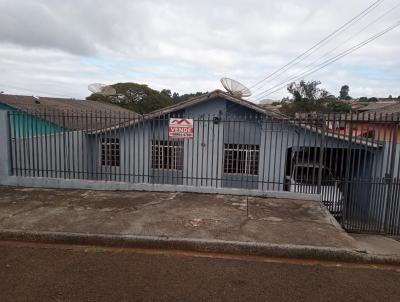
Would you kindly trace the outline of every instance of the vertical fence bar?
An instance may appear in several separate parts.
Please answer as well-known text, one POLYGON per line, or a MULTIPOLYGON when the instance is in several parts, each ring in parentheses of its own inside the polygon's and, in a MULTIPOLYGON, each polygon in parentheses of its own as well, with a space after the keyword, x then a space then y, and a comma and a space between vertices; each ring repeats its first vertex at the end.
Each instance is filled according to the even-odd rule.
MULTIPOLYGON (((388 182, 388 189, 386 206, 385 217, 384 231, 387 233, 389 232, 390 222, 389 220, 390 212, 392 208, 392 196, 393 180, 395 168, 396 154, 397 150, 398 128, 400 124, 398 123, 393 123, 393 134, 391 142, 391 155, 388 174, 387 180, 388 182)), ((392 118, 393 120, 393 116, 392 114, 392 118)))

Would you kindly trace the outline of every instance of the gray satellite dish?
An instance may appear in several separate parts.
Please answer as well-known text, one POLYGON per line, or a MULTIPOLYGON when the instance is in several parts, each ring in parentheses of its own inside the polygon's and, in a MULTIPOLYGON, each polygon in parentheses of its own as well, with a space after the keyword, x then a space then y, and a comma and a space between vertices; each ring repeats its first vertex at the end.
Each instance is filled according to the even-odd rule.
POLYGON ((252 94, 250 90, 245 86, 239 82, 229 78, 221 78, 221 83, 228 93, 236 97, 248 97, 252 94))
POLYGON ((114 95, 116 94, 116 91, 112 86, 98 83, 93 83, 89 85, 88 86, 88 90, 96 94, 101 94, 105 96, 114 95))

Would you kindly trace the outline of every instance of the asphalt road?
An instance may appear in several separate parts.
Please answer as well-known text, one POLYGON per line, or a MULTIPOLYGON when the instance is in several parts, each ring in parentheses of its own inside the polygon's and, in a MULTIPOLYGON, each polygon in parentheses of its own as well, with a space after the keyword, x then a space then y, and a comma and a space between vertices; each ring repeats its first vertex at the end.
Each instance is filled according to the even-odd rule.
POLYGON ((225 255, 199 254, 178 252, 124 249, 107 249, 92 247, 69 246, 0 242, 0 301, 195 301, 378 301, 400 301, 400 267, 378 267, 323 263, 315 263, 251 257, 242 257, 225 255))

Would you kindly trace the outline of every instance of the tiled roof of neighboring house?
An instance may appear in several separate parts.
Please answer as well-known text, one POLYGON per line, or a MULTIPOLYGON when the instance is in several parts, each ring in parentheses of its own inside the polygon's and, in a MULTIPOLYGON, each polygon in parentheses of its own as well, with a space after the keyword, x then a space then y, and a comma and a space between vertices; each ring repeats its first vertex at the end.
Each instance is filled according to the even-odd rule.
POLYGON ((398 103, 393 103, 389 105, 382 108, 372 110, 368 111, 372 113, 385 114, 393 114, 400 113, 400 102, 396 102, 398 103))
POLYGON ((4 104, 13 108, 47 120, 64 128, 75 130, 98 129, 114 126, 120 122, 119 117, 133 118, 139 115, 131 111, 112 104, 95 101, 60 98, 40 97, 0 94, 0 104, 4 104))
POLYGON ((358 112, 367 112, 373 110, 377 110, 384 109, 384 108, 392 105, 396 103, 392 102, 372 102, 368 104, 368 105, 358 109, 358 112))
MULTIPOLYGON (((342 116, 339 118, 350 120, 353 122, 363 121, 368 121, 372 122, 374 121, 381 122, 385 122, 400 121, 400 102, 395 102, 391 103, 386 103, 375 106, 367 106, 370 108, 369 110, 359 111, 351 116, 342 116)), ((374 104, 379 104, 378 102, 374 104)))

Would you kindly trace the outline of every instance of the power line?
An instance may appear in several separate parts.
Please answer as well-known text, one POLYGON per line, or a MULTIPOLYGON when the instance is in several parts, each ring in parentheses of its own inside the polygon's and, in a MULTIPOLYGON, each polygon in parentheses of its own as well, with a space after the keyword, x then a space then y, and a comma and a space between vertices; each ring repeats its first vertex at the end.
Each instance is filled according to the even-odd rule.
POLYGON ((327 52, 323 54, 323 55, 304 67, 304 69, 308 68, 312 66, 317 62, 333 53, 336 50, 350 41, 368 28, 376 23, 392 12, 400 6, 400 3, 391 8, 368 24, 356 33, 344 41, 334 48, 327 52))
MULTIPOLYGON (((398 4, 388 10, 368 24, 356 33, 329 51, 325 53, 321 56, 309 64, 304 67, 303 66, 303 70, 308 70, 306 69, 312 66, 317 62, 327 57, 331 54, 336 50, 351 40, 365 30, 392 12, 400 6, 400 3, 398 4)), ((256 97, 257 100, 259 96, 265 93, 265 91, 263 91, 256 94, 254 94, 258 97, 256 97)), ((268 91, 268 90, 269 89, 265 90, 268 91)), ((287 81, 289 80, 284 80, 287 81)))
MULTIPOLYGON (((314 52, 318 46, 329 41, 330 39, 334 37, 339 33, 354 23, 360 20, 371 11, 381 4, 385 0, 377 0, 357 15, 341 26, 333 32, 321 40, 313 46, 295 58, 290 61, 286 64, 272 73, 268 75, 268 76, 249 87, 251 89, 271 78, 273 76, 282 71, 283 72, 296 63, 297 64, 303 60, 305 56, 311 52, 314 52), (296 61, 301 60, 298 62, 296 61)), ((260 88, 254 90, 256 91, 260 89, 260 88)))
POLYGON ((312 69, 304 72, 295 76, 268 89, 264 91, 262 95, 255 100, 257 101, 282 89, 285 88, 288 82, 297 80, 304 77, 316 72, 329 65, 350 54, 362 47, 366 45, 399 26, 400 26, 400 20, 397 22, 371 37, 339 54, 327 60, 316 66, 312 69))

